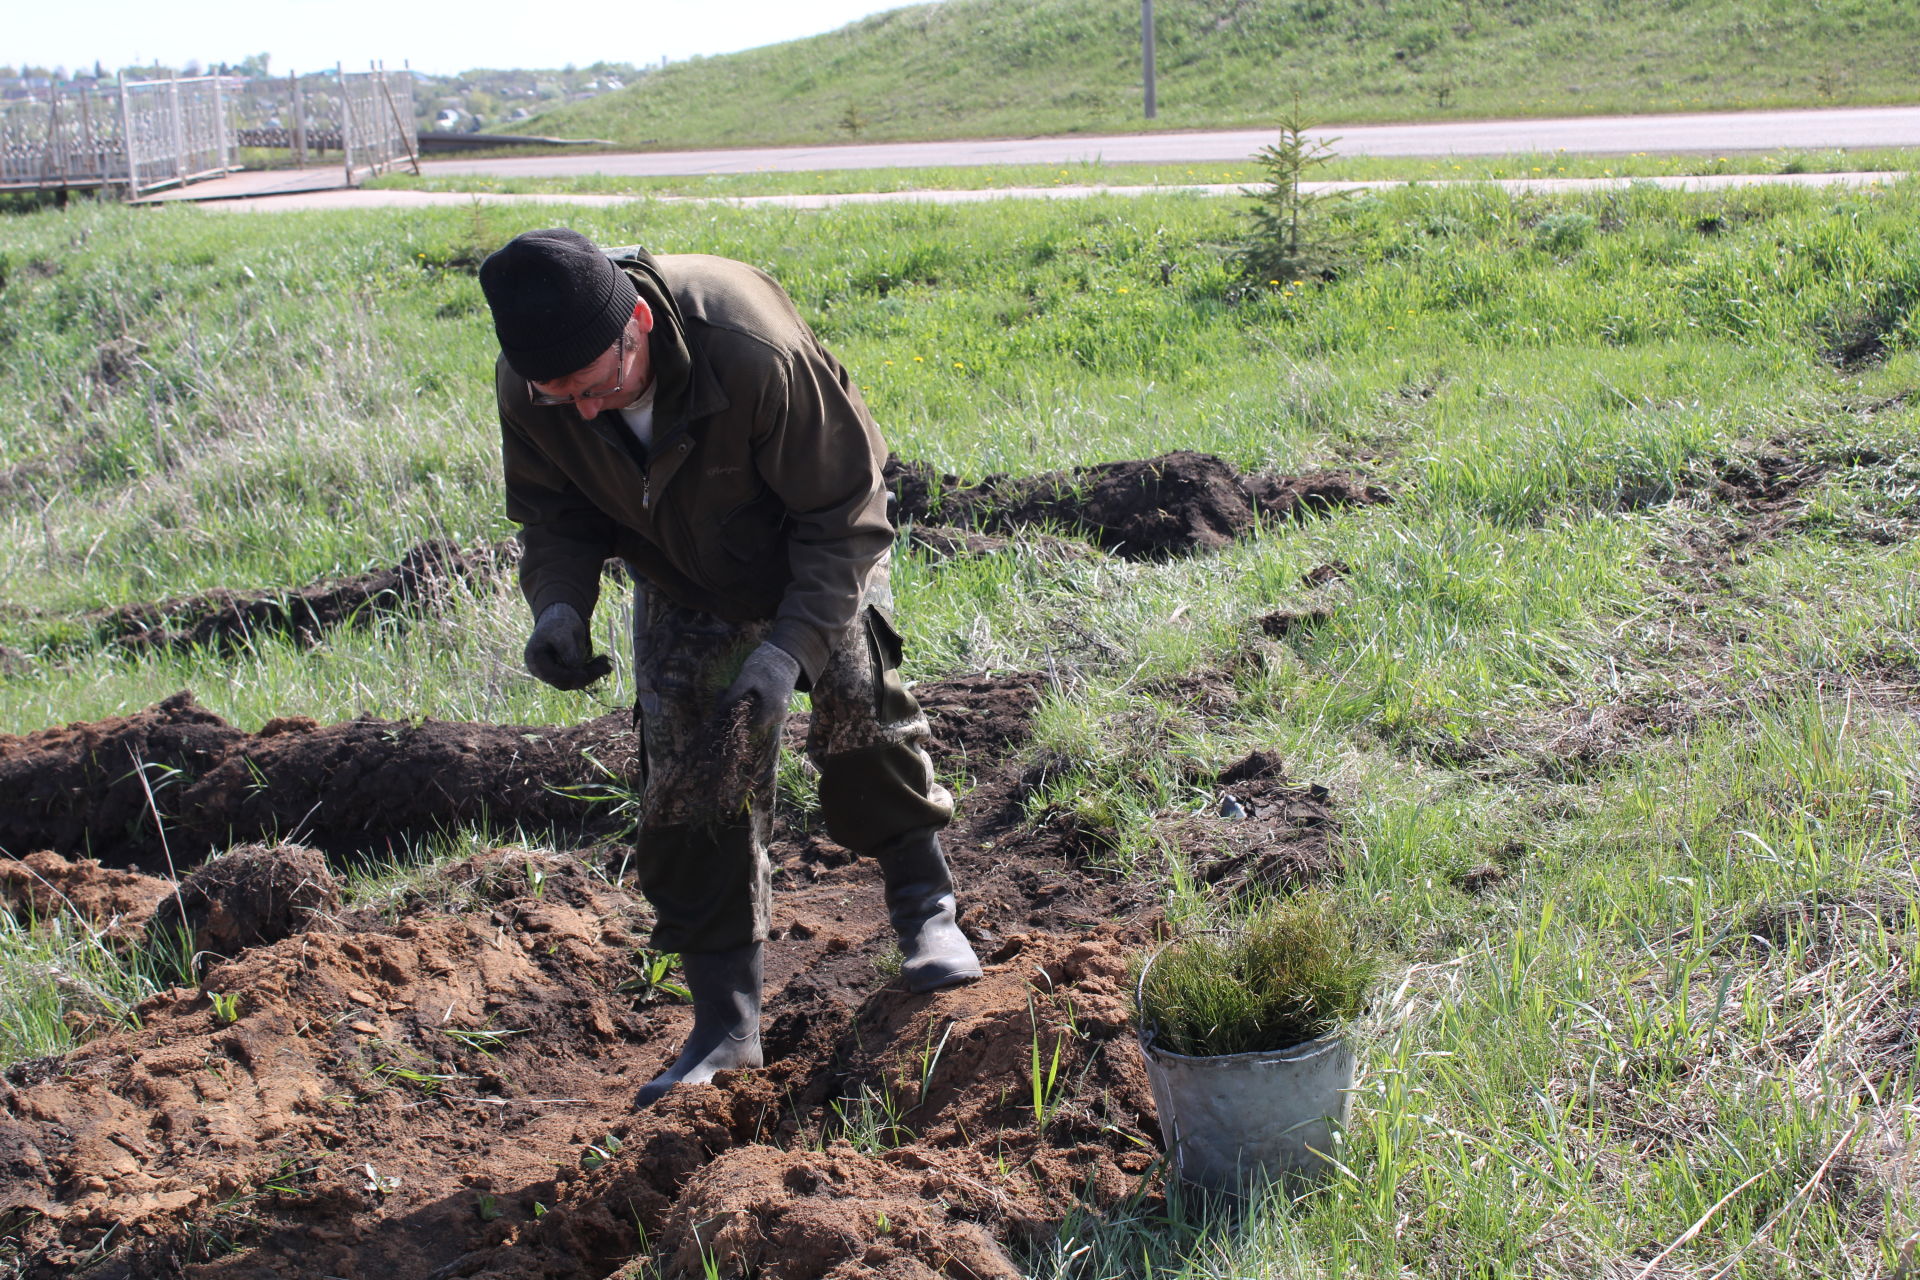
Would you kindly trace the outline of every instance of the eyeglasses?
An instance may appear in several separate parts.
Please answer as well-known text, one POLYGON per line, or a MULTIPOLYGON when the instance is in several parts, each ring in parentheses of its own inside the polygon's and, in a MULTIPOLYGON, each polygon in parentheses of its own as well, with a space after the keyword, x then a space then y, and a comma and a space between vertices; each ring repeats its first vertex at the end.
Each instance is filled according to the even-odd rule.
POLYGON ((532 404, 547 407, 572 405, 582 400, 597 399, 613 396, 623 391, 629 341, 630 326, 622 329, 617 345, 616 379, 608 386, 588 389, 577 394, 558 395, 541 392, 530 379, 526 384, 532 404))

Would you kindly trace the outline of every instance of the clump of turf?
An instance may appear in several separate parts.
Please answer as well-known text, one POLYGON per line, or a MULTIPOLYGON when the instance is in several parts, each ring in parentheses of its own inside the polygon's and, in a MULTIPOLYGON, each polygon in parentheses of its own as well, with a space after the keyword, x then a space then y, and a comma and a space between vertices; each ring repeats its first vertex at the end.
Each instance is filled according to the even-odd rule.
POLYGON ((1223 928, 1179 938, 1150 960, 1141 956, 1134 970, 1139 993, 1136 1015, 1157 1048, 1188 1056, 1210 1056, 1281 1049, 1331 1032, 1360 1013, 1380 970, 1380 960, 1328 894, 1312 893, 1268 902, 1223 928))

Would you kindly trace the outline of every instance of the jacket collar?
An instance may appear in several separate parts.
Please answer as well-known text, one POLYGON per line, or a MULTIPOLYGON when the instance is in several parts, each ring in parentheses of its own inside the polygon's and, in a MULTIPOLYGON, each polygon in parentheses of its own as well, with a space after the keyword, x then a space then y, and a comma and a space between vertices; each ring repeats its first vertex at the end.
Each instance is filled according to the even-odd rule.
POLYGON ((649 352, 655 380, 654 412, 662 440, 681 429, 688 423, 726 409, 729 403, 708 361, 688 344, 685 319, 652 254, 636 246, 608 251, 615 264, 627 273, 654 314, 654 327, 649 336, 649 352))

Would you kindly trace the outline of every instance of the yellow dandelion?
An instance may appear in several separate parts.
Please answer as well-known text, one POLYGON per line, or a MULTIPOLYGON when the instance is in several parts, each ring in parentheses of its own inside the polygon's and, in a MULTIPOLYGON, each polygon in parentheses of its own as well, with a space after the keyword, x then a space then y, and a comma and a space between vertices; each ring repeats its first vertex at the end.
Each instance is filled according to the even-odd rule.
POLYGON ((924 357, 916 356, 913 358, 916 363, 920 363, 924 362, 924 357))
POLYGON ((963 369, 966 367, 963 362, 955 361, 953 367, 957 369, 963 369))

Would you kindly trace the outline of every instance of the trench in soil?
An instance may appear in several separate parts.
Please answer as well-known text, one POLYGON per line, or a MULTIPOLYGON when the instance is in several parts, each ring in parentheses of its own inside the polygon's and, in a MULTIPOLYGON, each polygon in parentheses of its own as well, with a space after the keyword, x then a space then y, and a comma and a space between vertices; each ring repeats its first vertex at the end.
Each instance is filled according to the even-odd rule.
MULTIPOLYGON (((922 464, 890 459, 885 474, 911 542, 936 559, 991 554, 1018 542, 1063 559, 1110 553, 1131 558, 1159 558, 1212 551, 1250 534, 1259 520, 1300 519, 1339 507, 1389 501, 1387 491, 1347 472, 1323 472, 1300 476, 1248 475, 1212 455, 1180 451, 1147 460, 1114 462, 1027 477, 991 476, 978 485, 965 485, 922 464)), ((293 588, 246 591, 222 589, 193 596, 98 609, 80 618, 93 641, 132 650, 202 646, 224 651, 238 650, 260 636, 285 635, 310 645, 339 628, 362 628, 434 608, 460 583, 486 580, 508 570, 518 555, 513 541, 464 548, 437 540, 416 544, 391 566, 293 588)), ((26 653, 0 656, 9 665, 31 661, 26 653)))
MULTIPOLYGON (((274 937, 211 964, 200 987, 157 995, 139 1009, 140 1029, 106 1033, 59 1061, 19 1064, 0 1081, 0 1213, 27 1276, 88 1275, 602 1277, 656 1258, 669 1274, 700 1273, 702 1253, 774 1280, 864 1274, 1011 1277, 1022 1244, 1047 1238, 1075 1204, 1113 1205, 1153 1179, 1159 1139, 1126 1010, 1126 963, 1157 927, 1156 889, 1100 870, 1096 844, 1067 823, 1027 816, 1029 719, 1043 686, 1039 676, 980 676, 919 686, 943 759, 976 779, 946 842, 961 890, 962 920, 988 968, 979 984, 915 997, 889 975, 890 936, 874 868, 814 833, 779 825, 764 1034, 768 1066, 675 1092, 651 1112, 633 1113, 631 1096, 676 1053, 690 1013, 655 984, 644 949, 649 909, 619 882, 619 843, 561 851, 497 850, 459 862, 381 906, 338 910, 318 853, 262 847, 217 860, 186 884, 243 857, 275 871, 213 915, 223 938, 274 937), (289 924, 288 893, 317 905, 289 924)), ((1230 787, 1247 815, 1233 822, 1197 814, 1166 825, 1182 856, 1216 892, 1312 879, 1333 869, 1326 793, 1288 781, 1276 759, 1258 754, 1211 780, 1230 787)), ((0 743, 0 768, 26 754, 63 779, 138 720, 146 742, 227 751, 217 764, 289 742, 338 765, 381 734, 364 723, 246 734, 179 707, 0 743)), ((17 904, 53 890, 95 916, 121 912, 116 935, 130 946, 155 899, 173 902, 171 881, 139 875, 141 843, 125 840, 105 864, 81 856, 111 842, 69 813, 66 844, 0 868, 0 892, 17 904)), ((527 730, 447 725, 424 737, 414 758, 394 742, 380 770, 434 779, 527 730)), ((369 797, 369 771, 315 767, 293 803, 369 797)), ((559 750, 519 764, 529 797, 573 765, 559 750)), ((266 768, 261 804, 278 806, 281 773, 266 768)), ((615 754, 617 731, 580 726, 615 754)), ((123 816, 79 803, 89 822, 123 816)))

